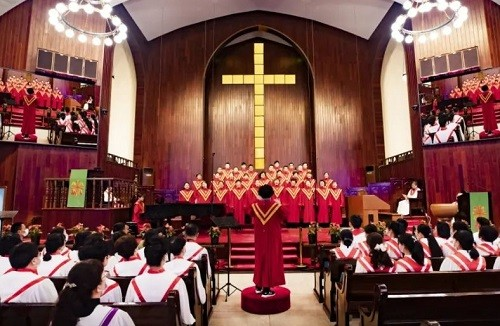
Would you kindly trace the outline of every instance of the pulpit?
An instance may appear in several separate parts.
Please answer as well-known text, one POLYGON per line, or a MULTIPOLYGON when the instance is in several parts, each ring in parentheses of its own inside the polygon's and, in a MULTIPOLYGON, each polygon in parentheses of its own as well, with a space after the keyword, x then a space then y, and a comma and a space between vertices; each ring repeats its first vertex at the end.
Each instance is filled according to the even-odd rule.
POLYGON ((348 216, 357 215, 361 216, 363 221, 363 226, 364 226, 370 223, 377 223, 379 219, 378 218, 379 211, 386 211, 390 210, 390 205, 382 200, 378 197, 374 195, 360 195, 348 197, 348 216))

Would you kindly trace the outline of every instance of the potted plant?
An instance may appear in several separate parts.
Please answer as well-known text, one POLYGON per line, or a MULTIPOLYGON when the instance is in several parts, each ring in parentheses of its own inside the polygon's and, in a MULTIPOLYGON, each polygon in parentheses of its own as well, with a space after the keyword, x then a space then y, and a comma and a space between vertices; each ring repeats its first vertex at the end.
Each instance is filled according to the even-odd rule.
POLYGON ((33 224, 28 227, 28 235, 31 239, 32 243, 39 245, 42 232, 41 229, 41 225, 37 224, 33 224))
POLYGON ((110 229, 105 226, 101 224, 100 225, 96 227, 96 233, 99 233, 105 235, 103 234, 109 233, 110 229))
POLYGON ((330 223, 329 228, 329 234, 331 238, 331 243, 338 243, 340 240, 340 234, 341 228, 340 230, 340 225, 335 223, 330 223))
POLYGON ((209 237, 210 235, 211 243, 214 245, 219 244, 219 238, 221 234, 219 227, 213 226, 208 230, 209 237))
POLYGON ((11 232, 11 229, 12 225, 8 224, 4 224, 2 228, 2 236, 7 234, 11 232))
POLYGON ((169 238, 170 237, 174 236, 175 234, 175 230, 171 225, 167 224, 165 226, 165 237, 169 238))
POLYGON ((320 228, 319 229, 319 224, 315 222, 310 222, 309 226, 308 227, 308 240, 309 244, 316 244, 317 242, 317 234, 320 228))
POLYGON ((377 228, 377 232, 381 235, 384 236, 386 228, 386 223, 381 221, 379 221, 375 224, 377 228))

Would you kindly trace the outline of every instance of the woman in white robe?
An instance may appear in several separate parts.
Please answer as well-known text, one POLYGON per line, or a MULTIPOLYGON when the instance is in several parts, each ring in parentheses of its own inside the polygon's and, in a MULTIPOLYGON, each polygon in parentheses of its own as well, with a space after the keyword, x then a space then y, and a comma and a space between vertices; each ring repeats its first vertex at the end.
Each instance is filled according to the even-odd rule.
POLYGON ((416 181, 411 182, 411 187, 407 194, 403 194, 404 199, 398 202, 397 213, 403 216, 405 215, 409 215, 410 213, 410 208, 409 199, 413 199, 418 198, 418 192, 422 190, 420 189, 419 189, 416 181))

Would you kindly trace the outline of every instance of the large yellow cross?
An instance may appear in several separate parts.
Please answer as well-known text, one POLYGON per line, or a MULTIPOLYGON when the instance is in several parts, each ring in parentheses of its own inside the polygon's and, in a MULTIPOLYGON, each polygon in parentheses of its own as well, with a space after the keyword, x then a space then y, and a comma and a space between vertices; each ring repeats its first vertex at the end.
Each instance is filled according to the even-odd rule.
POLYGON ((264 89, 264 85, 283 84, 295 84, 295 75, 275 74, 277 75, 268 74, 264 74, 264 43, 254 43, 254 74, 250 75, 222 75, 222 85, 242 85, 246 84, 250 85, 254 85, 254 139, 255 161, 254 165, 255 169, 265 169, 265 112, 264 89))

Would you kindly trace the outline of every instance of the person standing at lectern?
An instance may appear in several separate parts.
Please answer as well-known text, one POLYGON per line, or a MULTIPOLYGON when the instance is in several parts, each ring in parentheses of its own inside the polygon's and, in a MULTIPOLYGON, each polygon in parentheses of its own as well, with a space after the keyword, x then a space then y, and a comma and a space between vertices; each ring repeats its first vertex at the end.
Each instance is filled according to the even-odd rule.
POLYGON ((279 200, 274 201, 271 199, 274 193, 273 188, 269 185, 264 185, 259 188, 258 193, 260 198, 257 202, 251 205, 251 215, 254 220, 255 240, 255 267, 253 281, 255 284, 255 290, 257 294, 261 294, 263 298, 271 297, 276 294, 271 288, 285 284, 282 243, 281 234, 281 225, 285 218, 285 214, 279 200))
POLYGON ((23 120, 22 125, 21 132, 24 138, 29 138, 29 135, 35 134, 36 112, 37 99, 32 88, 28 88, 27 91, 27 95, 23 96, 22 104, 24 108, 23 111, 23 120))

